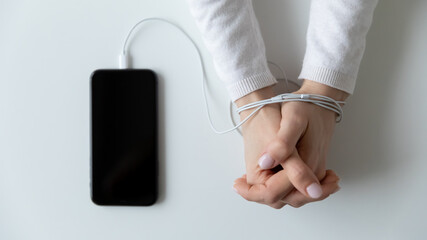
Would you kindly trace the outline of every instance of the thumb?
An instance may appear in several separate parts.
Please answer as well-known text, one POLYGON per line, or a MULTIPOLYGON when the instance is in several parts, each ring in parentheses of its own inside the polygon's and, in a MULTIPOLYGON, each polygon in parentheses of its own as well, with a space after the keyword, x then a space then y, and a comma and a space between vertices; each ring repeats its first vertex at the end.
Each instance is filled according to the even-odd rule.
POLYGON ((285 162, 281 164, 290 181, 294 186, 297 190, 306 196, 315 199, 321 197, 323 193, 319 181, 316 176, 313 172, 304 162, 300 157, 296 149, 291 155, 285 162))

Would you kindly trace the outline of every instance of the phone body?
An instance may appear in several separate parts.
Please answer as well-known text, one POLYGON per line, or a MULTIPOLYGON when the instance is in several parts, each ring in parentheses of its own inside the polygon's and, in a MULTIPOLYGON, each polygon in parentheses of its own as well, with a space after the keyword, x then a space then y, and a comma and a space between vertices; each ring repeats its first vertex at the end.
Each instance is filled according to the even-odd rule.
POLYGON ((148 206, 156 203, 158 192, 158 122, 157 81, 156 75, 152 70, 138 69, 103 69, 94 71, 91 77, 91 200, 98 205, 148 206))

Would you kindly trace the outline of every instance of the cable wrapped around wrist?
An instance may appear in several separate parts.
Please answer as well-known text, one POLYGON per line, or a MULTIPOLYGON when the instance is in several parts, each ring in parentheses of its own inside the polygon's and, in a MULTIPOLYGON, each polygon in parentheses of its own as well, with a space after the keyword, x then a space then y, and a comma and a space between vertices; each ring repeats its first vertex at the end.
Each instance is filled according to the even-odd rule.
POLYGON ((316 105, 324 108, 334 112, 338 115, 336 119, 337 123, 341 121, 343 116, 343 112, 342 108, 340 104, 346 104, 342 101, 337 101, 329 97, 321 95, 315 94, 302 94, 287 93, 281 94, 276 96, 269 99, 259 101, 248 104, 241 107, 236 110, 239 114, 243 111, 256 108, 244 121, 247 120, 263 107, 269 104, 279 103, 295 101, 300 102, 305 102, 312 103, 316 105))

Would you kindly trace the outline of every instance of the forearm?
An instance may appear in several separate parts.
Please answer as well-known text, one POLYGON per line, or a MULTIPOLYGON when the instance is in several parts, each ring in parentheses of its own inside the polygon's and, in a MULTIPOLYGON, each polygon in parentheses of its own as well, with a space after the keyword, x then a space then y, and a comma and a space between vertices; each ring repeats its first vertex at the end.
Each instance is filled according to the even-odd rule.
POLYGON ((308 79, 346 92, 352 94, 354 90, 358 71, 365 47, 365 39, 371 24, 374 10, 378 1, 376 0, 344 0, 336 1, 312 0, 309 24, 307 35, 307 47, 302 70, 299 79, 308 79))
POLYGON ((208 50, 212 54, 217 73, 221 80, 223 80, 233 101, 238 99, 254 91, 276 83, 275 79, 268 68, 265 53, 265 48, 256 17, 250 0, 187 0, 192 14, 202 35, 203 39, 208 50))

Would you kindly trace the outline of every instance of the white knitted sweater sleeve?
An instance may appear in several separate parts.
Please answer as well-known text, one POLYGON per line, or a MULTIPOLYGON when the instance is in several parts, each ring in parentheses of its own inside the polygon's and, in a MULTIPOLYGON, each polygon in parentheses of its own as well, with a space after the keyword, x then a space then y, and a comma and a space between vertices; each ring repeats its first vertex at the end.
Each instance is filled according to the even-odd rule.
POLYGON ((374 10, 379 0, 312 0, 311 7, 309 25, 307 35, 307 46, 302 69, 299 78, 311 80, 342 90, 348 93, 352 94, 354 90, 360 63, 364 52, 366 36, 371 24, 374 10))
MULTIPOLYGON (((251 0, 187 0, 190 10, 203 37, 206 47, 213 57, 216 70, 219 76, 224 82, 233 101, 253 91, 276 83, 275 79, 269 70, 267 63, 264 44, 253 8, 251 0)), ((354 88, 358 70, 365 46, 365 38, 372 20, 373 11, 378 0, 312 0, 309 26, 307 36, 307 49, 300 78, 312 80, 352 93, 354 88)))
POLYGON ((224 81, 226 86, 233 101, 251 92, 264 87, 275 84, 276 80, 268 69, 265 53, 265 48, 257 20, 254 13, 251 0, 187 0, 191 11, 201 32, 206 46, 213 57, 215 67, 219 77, 224 81))

